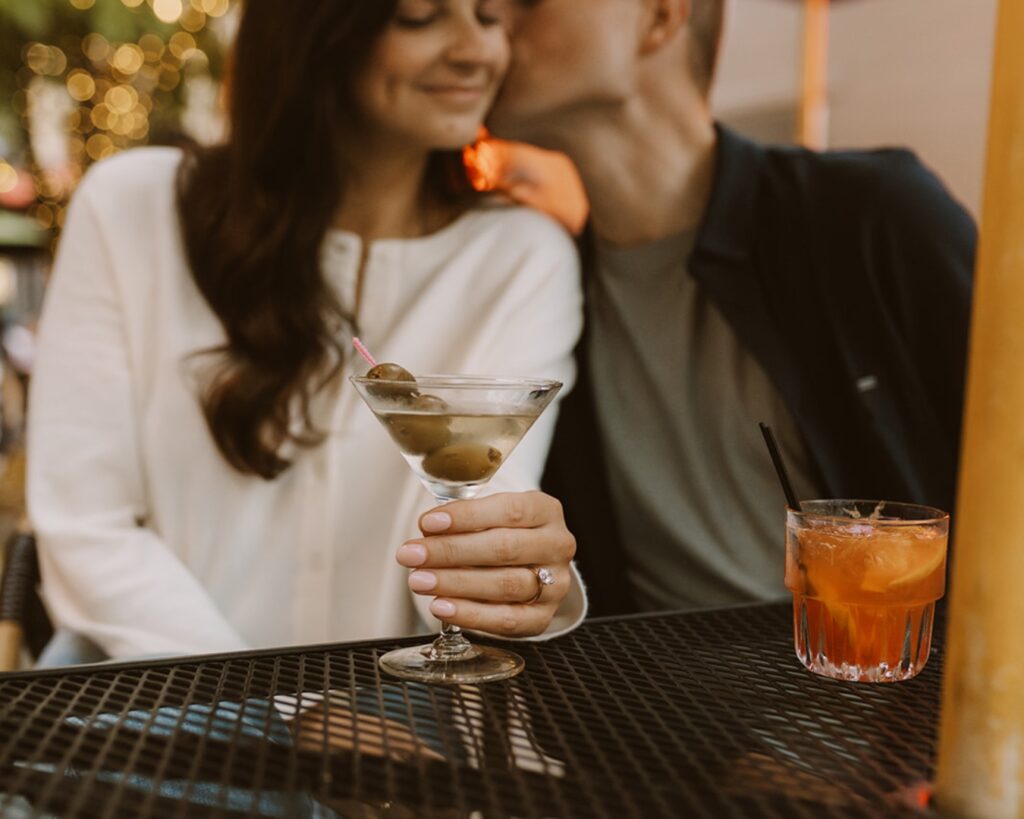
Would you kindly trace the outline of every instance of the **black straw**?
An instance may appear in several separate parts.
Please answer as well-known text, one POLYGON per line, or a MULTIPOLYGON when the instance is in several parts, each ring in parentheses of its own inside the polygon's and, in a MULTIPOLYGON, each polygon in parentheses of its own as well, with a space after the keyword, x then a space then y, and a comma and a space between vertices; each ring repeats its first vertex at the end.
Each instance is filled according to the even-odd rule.
POLYGON ((773 434, 770 427, 762 421, 759 425, 789 507, 797 511, 801 511, 801 506, 795 495, 773 434))

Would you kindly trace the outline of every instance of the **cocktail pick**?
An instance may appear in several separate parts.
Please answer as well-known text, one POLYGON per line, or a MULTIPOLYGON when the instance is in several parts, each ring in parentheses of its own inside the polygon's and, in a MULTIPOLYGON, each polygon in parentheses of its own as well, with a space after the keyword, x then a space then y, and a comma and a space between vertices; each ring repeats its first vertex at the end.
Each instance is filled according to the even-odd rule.
POLYGON ((376 367, 377 363, 366 347, 358 337, 353 337, 352 341, 353 345, 357 351, 371 367, 376 367))
POLYGON ((801 511, 801 504, 796 497, 783 462, 775 439, 770 426, 762 422, 759 425, 768 449, 769 453, 789 507, 797 511, 801 511))

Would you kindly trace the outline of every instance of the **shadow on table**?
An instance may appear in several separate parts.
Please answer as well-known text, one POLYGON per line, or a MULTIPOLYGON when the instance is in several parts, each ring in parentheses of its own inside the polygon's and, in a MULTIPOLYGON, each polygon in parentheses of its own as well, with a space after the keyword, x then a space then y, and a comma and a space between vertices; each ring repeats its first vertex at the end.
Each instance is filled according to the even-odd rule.
POLYGON ((564 766, 532 745, 523 718, 504 707, 501 726, 494 724, 496 687, 482 695, 477 688, 443 688, 406 684, 388 684, 372 688, 256 699, 66 714, 49 725, 15 724, 16 713, 0 713, 0 746, 12 742, 2 757, 15 760, 13 767, 0 770, 0 811, 4 816, 33 815, 29 806, 47 813, 92 815, 114 804, 120 810, 159 813, 188 803, 187 816, 240 814, 273 817, 461 817, 478 810, 483 793, 501 785, 503 777, 515 779, 517 787, 537 785, 564 772, 564 766), (479 781, 485 767, 487 783, 479 781))

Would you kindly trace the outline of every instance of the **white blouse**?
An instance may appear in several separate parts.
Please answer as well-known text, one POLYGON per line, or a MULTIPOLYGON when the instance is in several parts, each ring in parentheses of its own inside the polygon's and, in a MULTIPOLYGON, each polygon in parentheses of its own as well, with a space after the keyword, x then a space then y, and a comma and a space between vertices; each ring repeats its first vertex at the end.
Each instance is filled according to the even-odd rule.
MULTIPOLYGON (((57 623, 92 639, 113 657, 188 653, 397 636, 436 628, 427 599, 412 594, 394 553, 404 540, 418 535, 417 518, 434 503, 343 374, 315 401, 315 419, 330 434, 322 446, 297 452, 293 466, 273 482, 237 473, 214 446, 197 399, 199 352, 223 343, 223 329, 191 279, 180 238, 174 191, 179 151, 153 148, 130 151, 93 167, 77 192, 67 220, 43 314, 30 402, 28 495, 31 520, 38 534, 46 604, 57 623)), ((472 210, 437 233, 420 239, 376 241, 369 247, 360 312, 361 336, 380 361, 396 361, 411 371, 557 378, 569 387, 574 375, 572 352, 582 326, 575 246, 561 228, 539 213, 515 206, 472 210)), ((491 491, 526 490, 538 485, 558 409, 550 407, 488 486, 491 491)), ((344 306, 352 305, 361 248, 357 236, 332 230, 325 241, 322 267, 344 306)), ((544 639, 573 628, 585 614, 585 597, 578 577, 544 639)))

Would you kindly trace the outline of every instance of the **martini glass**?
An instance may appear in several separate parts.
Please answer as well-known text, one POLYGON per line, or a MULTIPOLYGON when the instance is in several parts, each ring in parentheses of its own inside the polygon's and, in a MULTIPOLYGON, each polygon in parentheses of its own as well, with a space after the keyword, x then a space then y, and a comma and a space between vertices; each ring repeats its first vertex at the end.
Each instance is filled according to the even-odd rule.
MULTIPOLYGON (((406 461, 439 504, 474 497, 491 479, 562 386, 560 382, 537 379, 439 375, 418 376, 415 382, 350 377, 355 388, 397 445, 406 461)), ((471 644, 458 627, 443 622, 440 636, 430 644, 391 651, 380 659, 381 668, 399 678, 421 682, 453 684, 488 682, 512 677, 523 670, 525 663, 519 655, 508 650, 471 644)))

